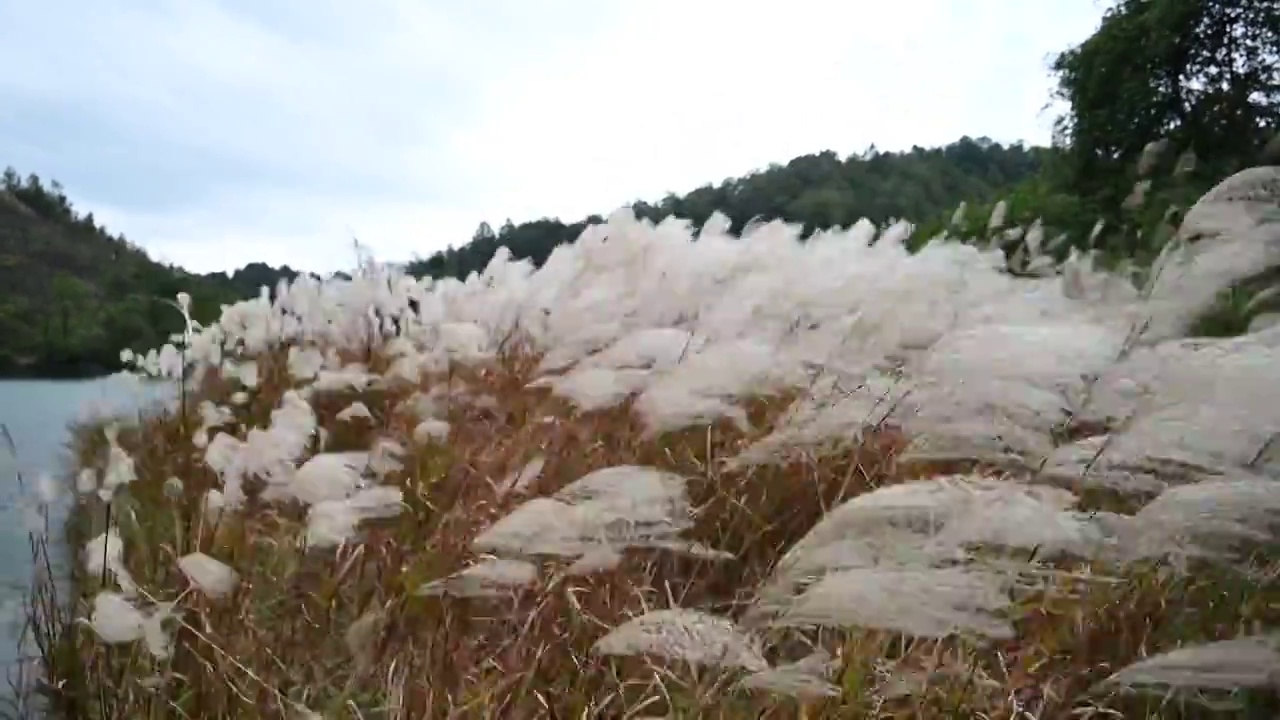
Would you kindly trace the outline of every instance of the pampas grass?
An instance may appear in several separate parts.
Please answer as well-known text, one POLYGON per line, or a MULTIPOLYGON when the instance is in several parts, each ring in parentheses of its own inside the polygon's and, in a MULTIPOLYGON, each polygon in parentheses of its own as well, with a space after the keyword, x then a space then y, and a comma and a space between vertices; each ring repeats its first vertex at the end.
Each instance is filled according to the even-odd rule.
MULTIPOLYGON (((1002 252, 938 239, 909 254, 906 223, 880 231, 867 222, 799 242, 799 228, 771 222, 732 236, 719 215, 697 233, 676 219, 655 226, 620 211, 535 268, 501 250, 484 273, 459 281, 414 280, 367 260, 352 280, 301 279, 226 309, 209 328, 190 322, 173 344, 130 360, 137 372, 180 385, 177 404, 130 421, 80 427, 68 539, 82 549, 68 597, 50 582, 37 583, 28 623, 44 660, 40 695, 52 716, 79 718, 446 718, 1153 717, 1255 711, 1274 699, 1274 651, 1250 639, 1280 621, 1274 439, 1280 428, 1280 337, 1272 329, 1230 340, 1182 339, 1188 320, 1248 268, 1186 241, 1160 258, 1160 278, 1142 290, 1076 252, 1061 266, 1042 254, 1043 227, 1020 234, 1028 272, 1010 275, 1002 252), (1127 689, 1156 684, 1177 702, 1127 689)), ((1228 245, 1259 237, 1256 193, 1217 191, 1187 217, 1228 245)))

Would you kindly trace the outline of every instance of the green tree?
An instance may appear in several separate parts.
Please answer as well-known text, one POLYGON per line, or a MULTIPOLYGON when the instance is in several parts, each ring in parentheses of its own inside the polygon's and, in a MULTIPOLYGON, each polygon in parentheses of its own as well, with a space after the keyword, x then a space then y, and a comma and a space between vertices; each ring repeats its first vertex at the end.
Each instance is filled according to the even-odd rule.
POLYGON ((1192 149, 1202 160, 1194 172, 1203 184, 1255 161, 1280 124, 1280 4, 1272 0, 1122 0, 1106 12, 1098 31, 1080 44, 1060 54, 1051 65, 1058 83, 1057 94, 1070 108, 1058 121, 1058 135, 1065 144, 1065 175, 1071 189, 1107 212, 1119 207, 1132 186, 1134 165, 1148 142, 1166 139, 1176 154, 1192 149))
POLYGON ((73 340, 72 333, 73 327, 72 318, 85 315, 90 309, 89 304, 91 293, 86 283, 65 272, 58 272, 54 277, 52 283, 52 291, 54 299, 54 306, 60 322, 60 340, 65 345, 70 346, 73 340))

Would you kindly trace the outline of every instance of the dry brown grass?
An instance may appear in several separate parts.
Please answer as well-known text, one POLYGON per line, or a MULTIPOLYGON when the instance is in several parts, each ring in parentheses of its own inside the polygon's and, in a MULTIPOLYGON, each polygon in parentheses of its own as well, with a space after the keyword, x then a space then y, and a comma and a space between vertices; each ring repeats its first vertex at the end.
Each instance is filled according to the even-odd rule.
MULTIPOLYGON (((760 398, 751 405, 752 436, 725 424, 647 439, 627 407, 581 414, 541 390, 526 390, 536 359, 510 352, 496 365, 430 380, 494 399, 492 404, 459 401, 450 408, 451 436, 445 444, 414 448, 410 438, 414 421, 394 410, 413 388, 361 394, 377 420, 373 425, 339 424, 333 418, 354 396, 323 396, 314 403, 334 450, 365 449, 376 436, 398 438, 410 451, 404 471, 391 478, 404 489, 408 510, 399 518, 369 525, 363 541, 335 551, 302 551, 298 538, 304 524, 302 509, 257 505, 214 528, 201 521, 200 497, 217 480, 191 448, 192 417, 161 413, 121 432, 121 443, 136 459, 139 479, 110 511, 126 542, 129 569, 150 597, 181 600, 184 611, 171 660, 156 664, 142 647, 103 646, 42 586, 35 618, 48 673, 47 699, 57 716, 73 718, 295 718, 300 703, 328 718, 743 718, 1194 717, 1196 711, 1150 700, 1089 694, 1092 685, 1126 663, 1186 641, 1227 637, 1280 619, 1280 586, 1271 580, 1225 586, 1217 576, 1178 577, 1153 566, 1112 582, 1080 579, 1071 599, 1023 601, 1016 642, 914 641, 882 632, 778 633, 771 646, 776 659, 796 660, 816 643, 839 657, 841 697, 807 704, 788 698, 732 691, 727 677, 646 659, 598 658, 589 649, 607 630, 643 610, 677 605, 735 615, 784 551, 842 499, 920 474, 894 462, 905 438, 885 427, 847 453, 746 472, 722 472, 718 462, 764 434, 789 403, 786 397, 760 398), (540 453, 547 465, 529 493, 546 495, 593 470, 619 464, 653 465, 685 475, 698 509, 694 537, 736 556, 732 561, 701 560, 655 551, 629 551, 622 567, 595 576, 566 578, 547 560, 539 588, 497 600, 413 596, 417 586, 457 571, 474 559, 468 544, 483 528, 513 509, 522 497, 500 497, 494 484, 540 453), (197 549, 232 565, 243 579, 234 596, 216 602, 190 592, 174 561, 197 549), (161 486, 172 475, 185 481, 183 498, 167 498, 161 486)), ((286 386, 283 362, 264 359, 261 386, 236 416, 244 426, 263 426, 286 386)), ((77 545, 103 529, 107 509, 96 501, 79 504, 67 533, 77 545)), ((103 449, 103 433, 85 427, 74 437, 78 456, 91 463, 103 449)), ((80 617, 100 581, 77 570, 73 600, 80 617)), ((198 396, 224 403, 233 388, 212 377, 198 396)))

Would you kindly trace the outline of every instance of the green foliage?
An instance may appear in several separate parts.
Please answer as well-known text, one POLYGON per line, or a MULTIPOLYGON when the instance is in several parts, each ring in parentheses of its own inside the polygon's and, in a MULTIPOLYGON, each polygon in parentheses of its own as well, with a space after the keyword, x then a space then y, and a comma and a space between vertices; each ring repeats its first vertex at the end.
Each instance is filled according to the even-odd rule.
MULTIPOLYGON (((1120 0, 1106 13, 1098 30, 1082 43, 1061 53, 1052 64, 1058 95, 1070 108, 1056 123, 1061 151, 1050 168, 1056 186, 1077 199, 1083 214, 1105 219, 1108 229, 1096 244, 1110 261, 1127 259, 1142 267, 1155 257, 1172 235, 1186 209, 1217 181, 1247 166, 1280 163, 1280 5, 1272 0, 1120 0)), ((1276 282, 1263 277, 1269 268, 1259 267, 1260 276, 1223 293, 1221 301, 1200 322, 1195 332, 1212 335, 1236 335, 1246 329, 1250 318, 1267 308, 1249 300, 1276 282)))
POLYGON ((1258 161, 1265 145, 1280 127, 1280 6, 1272 0, 1122 0, 1107 12, 1098 31, 1081 44, 1058 55, 1052 66, 1058 81, 1058 96, 1070 103, 1070 111, 1058 120, 1058 132, 1065 148, 1063 168, 1068 187, 1101 211, 1114 215, 1135 180, 1135 163, 1147 143, 1165 138, 1173 151, 1163 158, 1166 170, 1184 150, 1194 152, 1200 159, 1188 174, 1192 183, 1204 185, 1258 161))
POLYGON ((260 285, 274 286, 280 278, 298 274, 289 268, 274 269, 256 262, 230 275, 219 273, 202 276, 156 262, 122 236, 113 236, 89 214, 78 214, 56 181, 46 184, 34 174, 22 179, 14 168, 7 168, 0 182, 0 375, 77 376, 101 374, 118 368, 121 348, 145 351, 165 343, 170 334, 181 330, 181 318, 168 303, 181 291, 191 294, 196 318, 204 323, 215 319, 221 305, 256 294, 260 285))

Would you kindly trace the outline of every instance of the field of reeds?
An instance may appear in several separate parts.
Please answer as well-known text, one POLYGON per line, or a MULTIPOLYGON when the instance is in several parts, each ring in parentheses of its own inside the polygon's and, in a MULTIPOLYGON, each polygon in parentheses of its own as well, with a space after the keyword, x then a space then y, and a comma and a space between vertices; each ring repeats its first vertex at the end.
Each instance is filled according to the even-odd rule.
MULTIPOLYGON (((148 356, 127 358, 143 374, 179 386, 174 405, 76 428, 75 506, 64 534, 78 556, 70 583, 59 585, 39 571, 27 628, 40 656, 30 701, 57 718, 1167 718, 1275 718, 1280 711, 1280 555, 1280 485, 1280 327, 1215 341, 1183 337, 1220 292, 1254 273, 1279 228, 1257 212, 1275 167, 1235 176, 1201 200, 1142 285, 1095 266, 1087 253, 1039 263, 1041 277, 1011 276, 999 251, 941 239, 909 254, 906 225, 835 230, 799 243, 798 230, 775 222, 732 236, 716 218, 698 233, 674 220, 655 227, 619 212, 535 269, 502 254, 468 281, 418 281, 367 261, 352 280, 299 281, 233 307, 148 356)), ((32 538, 41 563, 61 535, 32 538)))

